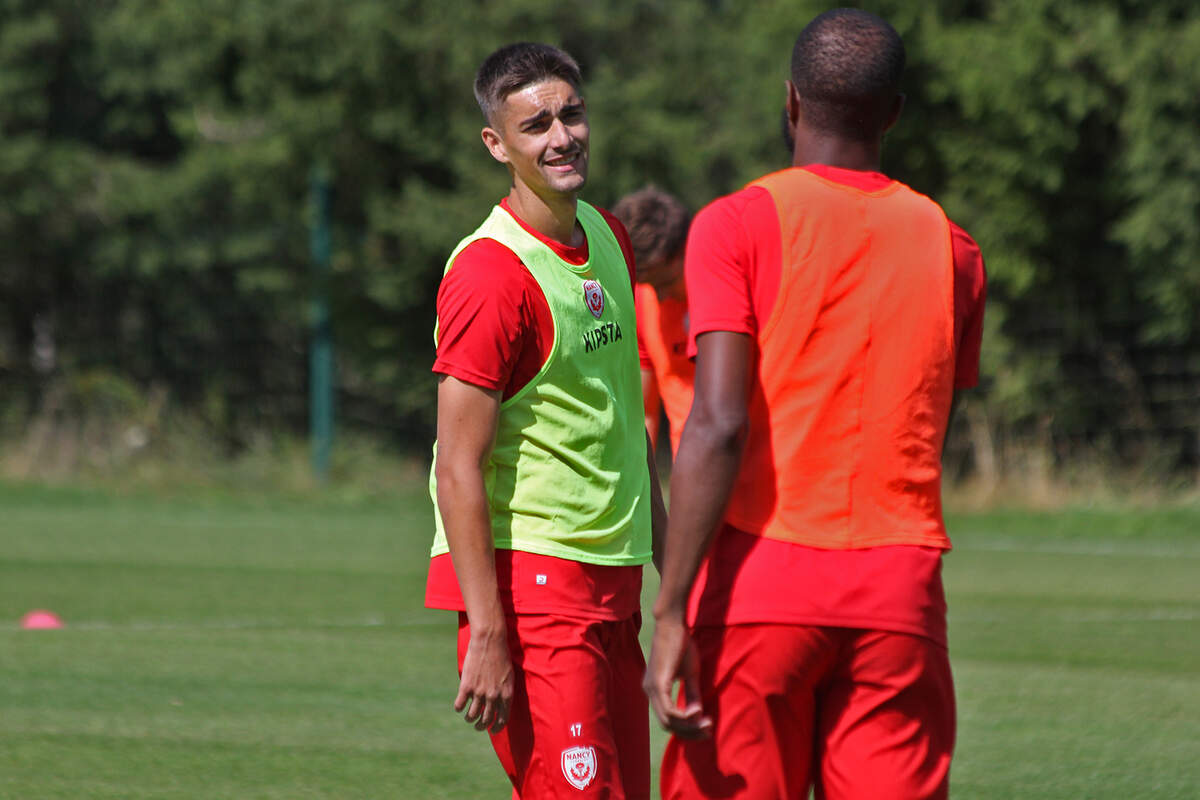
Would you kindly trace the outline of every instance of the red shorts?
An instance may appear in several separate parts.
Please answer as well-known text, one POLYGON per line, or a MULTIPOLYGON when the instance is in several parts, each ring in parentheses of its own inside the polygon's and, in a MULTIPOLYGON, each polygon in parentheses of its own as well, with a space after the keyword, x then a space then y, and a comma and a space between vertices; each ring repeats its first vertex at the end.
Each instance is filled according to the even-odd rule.
MULTIPOLYGON (((509 722, 500 733, 491 735, 492 744, 520 800, 567 797, 648 800, 650 793, 649 722, 648 701, 641 687, 645 664, 638 638, 640 614, 617 622, 538 614, 508 615, 508 640, 516 677, 516 688, 509 722)), ((465 614, 459 613, 458 658, 460 673, 470 635, 465 614)))
POLYGON ((744 800, 807 798, 811 786, 816 800, 910 800, 947 797, 949 768, 955 735, 955 702, 947 650, 932 640, 915 635, 855 629, 778 624, 749 624, 696 628, 693 635, 700 655, 702 706, 714 720, 713 738, 689 743, 672 737, 663 756, 662 798, 738 798, 744 800))

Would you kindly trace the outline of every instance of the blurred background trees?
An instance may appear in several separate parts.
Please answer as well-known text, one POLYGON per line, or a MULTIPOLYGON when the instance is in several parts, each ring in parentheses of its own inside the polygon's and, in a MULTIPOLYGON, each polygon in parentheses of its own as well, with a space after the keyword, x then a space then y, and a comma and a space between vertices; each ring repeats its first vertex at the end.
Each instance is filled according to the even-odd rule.
MULTIPOLYGON (((602 205, 651 180, 679 194, 694 208, 788 162, 778 129, 791 45, 802 24, 828 6, 814 2, 685 0, 467 2, 463 0, 172 0, 0 0, 0 440, 26 443, 48 428, 74 425, 82 437, 97 414, 142 421, 127 446, 152 438, 171 414, 192 418, 221 449, 234 453, 263 431, 303 433, 307 420, 307 354, 313 278, 309 249, 311 176, 322 169, 333 186, 330 300, 336 345, 338 426, 420 453, 432 439, 432 301, 446 255, 506 191, 506 174, 484 152, 470 86, 476 66, 497 45, 522 38, 561 44, 583 65, 593 129, 593 168, 587 198, 602 205)), ((991 273, 983 384, 966 405, 947 458, 954 472, 992 478, 1014 469, 1066 470, 1094 461, 1193 476, 1200 451, 1200 12, 1190 1, 950 0, 918 4, 893 1, 861 4, 894 22, 910 51, 906 111, 885 149, 885 170, 938 200, 981 244, 991 273)))

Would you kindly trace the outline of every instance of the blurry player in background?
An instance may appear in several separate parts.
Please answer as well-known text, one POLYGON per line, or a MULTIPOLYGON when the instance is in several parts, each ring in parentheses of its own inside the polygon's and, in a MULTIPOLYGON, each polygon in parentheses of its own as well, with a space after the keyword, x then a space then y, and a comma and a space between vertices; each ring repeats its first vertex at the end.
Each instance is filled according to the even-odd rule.
POLYGON ((646 798, 650 794, 648 704, 639 687, 645 664, 638 640, 642 565, 650 560, 663 522, 662 502, 643 423, 633 289, 633 255, 625 230, 610 214, 577 199, 587 179, 590 129, 577 64, 567 53, 548 45, 521 43, 499 49, 485 60, 477 74, 474 92, 487 122, 481 136, 491 155, 511 172, 511 191, 451 254, 437 297, 438 426, 431 486, 437 527, 427 583, 426 606, 459 611, 459 690, 453 706, 480 730, 486 730, 518 797, 646 798))
POLYGON ((902 111, 899 82, 905 59, 904 45, 890 24, 862 10, 838 9, 816 17, 795 41, 786 104, 794 167, 763 177, 700 211, 689 234, 685 267, 696 364, 695 397, 672 477, 672 507, 646 688, 658 719, 675 733, 664 755, 662 783, 664 798, 804 798, 812 788, 818 800, 945 798, 955 734, 955 703, 947 648, 941 556, 950 546, 942 519, 940 458, 955 392, 976 384, 984 300, 985 272, 978 246, 935 202, 879 172, 882 138, 902 111), (683 680, 678 703, 670 698, 675 680, 683 680))
POLYGON ((657 444, 659 423, 663 409, 668 422, 672 456, 676 451, 691 404, 694 367, 687 353, 687 302, 683 274, 683 261, 690 214, 677 198, 652 185, 620 198, 612 210, 629 232, 635 257, 637 283, 635 287, 639 343, 645 351, 641 366, 645 423, 652 442, 657 444))

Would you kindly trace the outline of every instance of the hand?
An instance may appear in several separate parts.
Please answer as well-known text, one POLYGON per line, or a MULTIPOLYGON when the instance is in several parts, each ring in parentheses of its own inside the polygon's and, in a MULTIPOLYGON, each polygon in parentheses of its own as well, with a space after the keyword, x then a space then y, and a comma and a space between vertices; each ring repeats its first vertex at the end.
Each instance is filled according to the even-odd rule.
POLYGON ((455 712, 467 711, 464 718, 468 723, 474 722, 476 730, 488 730, 492 733, 499 733, 508 722, 515 685, 515 678, 507 642, 507 632, 502 626, 498 632, 472 629, 463 666, 459 689, 454 704, 455 712))
POLYGON ((698 687, 699 677, 699 654, 681 617, 658 619, 656 624, 649 661, 643 687, 649 698, 651 706, 661 725, 681 738, 688 739, 702 739, 711 735, 712 719, 703 713, 698 687), (682 681, 685 702, 682 708, 671 698, 676 680, 682 681))

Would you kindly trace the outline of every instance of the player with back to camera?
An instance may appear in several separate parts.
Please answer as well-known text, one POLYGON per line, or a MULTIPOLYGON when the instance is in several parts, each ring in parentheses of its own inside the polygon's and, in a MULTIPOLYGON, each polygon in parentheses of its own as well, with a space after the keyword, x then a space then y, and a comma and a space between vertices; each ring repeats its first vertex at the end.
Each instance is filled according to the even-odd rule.
POLYGON ((459 611, 459 688, 453 707, 479 730, 486 730, 517 797, 647 798, 649 791, 648 702, 639 688, 645 666, 638 638, 642 565, 650 560, 665 515, 643 423, 632 285, 633 259, 627 234, 614 217, 577 199, 587 180, 590 128, 577 64, 567 53, 545 44, 519 43, 500 48, 482 62, 474 92, 485 117, 482 142, 511 175, 511 189, 476 231, 461 241, 450 256, 438 294, 435 373, 439 374, 437 440, 431 482, 437 528, 427 582, 426 606, 459 611))
POLYGON ((902 111, 899 83, 906 55, 899 35, 883 20, 862 10, 836 9, 812 19, 795 42, 785 108, 793 165, 713 202, 697 215, 689 235, 685 267, 696 368, 694 401, 673 472, 671 513, 646 688, 657 718, 674 732, 663 759, 664 798, 805 798, 811 788, 817 800, 945 798, 955 733, 955 703, 947 647, 941 556, 950 546, 942 519, 940 457, 956 391, 976 384, 985 286, 979 247, 933 201, 879 172, 882 138, 902 111), (676 680, 683 682, 677 703, 670 698, 676 680))
POLYGON ((639 342, 645 352, 641 365, 642 385, 646 427, 652 442, 657 442, 660 414, 666 412, 672 456, 676 451, 691 404, 694 367, 687 353, 687 301, 683 276, 683 260, 690 215, 678 198, 654 186, 647 186, 620 199, 612 209, 629 233, 636 261, 637 283, 635 287, 639 342))

